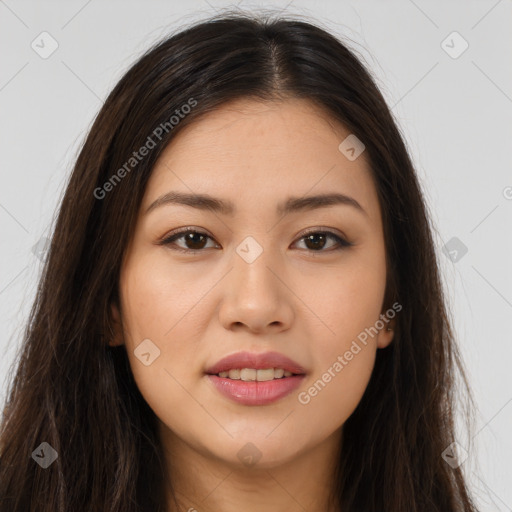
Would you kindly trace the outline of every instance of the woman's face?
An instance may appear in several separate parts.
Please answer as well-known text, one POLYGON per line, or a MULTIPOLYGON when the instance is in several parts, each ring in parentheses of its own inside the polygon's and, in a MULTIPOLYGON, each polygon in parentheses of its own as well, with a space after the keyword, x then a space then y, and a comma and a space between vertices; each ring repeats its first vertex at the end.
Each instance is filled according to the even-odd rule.
POLYGON ((304 100, 288 100, 282 103, 262 103, 244 99, 226 105, 184 129, 164 151, 153 171, 147 187, 133 237, 123 263, 120 280, 120 310, 113 306, 114 316, 123 323, 112 345, 124 343, 138 389, 159 419, 163 437, 175 452, 182 446, 202 456, 232 464, 270 467, 290 461, 339 437, 342 426, 358 404, 369 381, 377 349, 387 346, 393 337, 381 320, 386 280, 385 247, 378 199, 364 152, 349 140, 338 146, 351 134, 304 100), (352 200, 306 200, 312 196, 345 195, 352 200), (176 231, 191 228, 193 232, 169 240, 176 231), (172 194, 188 196, 185 201, 172 201, 172 194), (235 357, 220 367, 215 364, 229 356, 235 357), (207 194, 208 202, 191 197, 207 194), (346 247, 337 237, 352 244, 346 247))

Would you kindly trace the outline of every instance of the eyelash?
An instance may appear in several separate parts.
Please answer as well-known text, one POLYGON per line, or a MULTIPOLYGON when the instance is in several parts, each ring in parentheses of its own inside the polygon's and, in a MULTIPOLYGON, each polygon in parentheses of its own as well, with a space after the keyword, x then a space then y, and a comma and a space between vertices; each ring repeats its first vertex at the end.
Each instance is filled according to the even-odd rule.
MULTIPOLYGON (((325 230, 311 230, 303 234, 298 240, 299 241, 312 234, 321 234, 333 238, 338 242, 339 246, 338 248, 325 250, 321 249, 316 251, 305 249, 309 252, 314 253, 319 253, 343 250, 344 249, 353 246, 354 244, 346 240, 333 232, 325 230)), ((157 243, 159 245, 164 245, 171 246, 174 241, 189 233, 192 233, 202 235, 213 240, 208 234, 199 230, 192 228, 185 228, 185 229, 172 233, 168 236, 157 243)), ((205 249, 186 249, 181 247, 175 246, 170 249, 185 253, 197 253, 207 250, 205 249)))

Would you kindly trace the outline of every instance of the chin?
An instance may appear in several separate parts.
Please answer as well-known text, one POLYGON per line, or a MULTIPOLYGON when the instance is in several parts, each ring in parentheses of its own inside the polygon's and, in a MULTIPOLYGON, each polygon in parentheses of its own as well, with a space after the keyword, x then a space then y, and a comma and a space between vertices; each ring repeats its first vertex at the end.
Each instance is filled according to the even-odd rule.
POLYGON ((228 440, 220 446, 217 442, 212 450, 214 456, 228 465, 239 470, 245 468, 249 470, 270 469, 292 462, 299 455, 302 445, 288 436, 283 437, 277 436, 271 440, 272 433, 268 438, 266 433, 260 433, 260 436, 255 436, 245 435, 228 440), (228 453, 230 458, 225 458, 228 453))

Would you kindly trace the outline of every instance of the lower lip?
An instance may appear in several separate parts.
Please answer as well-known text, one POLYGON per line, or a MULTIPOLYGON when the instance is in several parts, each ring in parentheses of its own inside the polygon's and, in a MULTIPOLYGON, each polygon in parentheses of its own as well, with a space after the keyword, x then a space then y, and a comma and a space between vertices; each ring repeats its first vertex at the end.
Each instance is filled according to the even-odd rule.
POLYGON ((277 401, 289 394, 299 386, 305 375, 299 375, 268 381, 246 381, 223 378, 216 375, 206 375, 221 394, 238 403, 245 405, 266 405, 277 401))

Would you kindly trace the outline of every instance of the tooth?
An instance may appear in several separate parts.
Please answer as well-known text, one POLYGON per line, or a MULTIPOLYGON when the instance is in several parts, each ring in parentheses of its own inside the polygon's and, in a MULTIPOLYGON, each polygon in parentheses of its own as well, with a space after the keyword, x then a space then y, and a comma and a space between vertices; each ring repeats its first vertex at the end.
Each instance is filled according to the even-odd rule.
POLYGON ((231 379, 238 380, 241 378, 240 373, 240 369, 230 369, 228 373, 229 373, 229 378, 231 379))
POLYGON ((268 381, 285 377, 289 377, 293 375, 292 373, 281 368, 255 369, 246 368, 242 369, 231 369, 228 371, 219 372, 219 377, 224 378, 229 378, 233 380, 254 381, 268 381))
POLYGON ((269 381, 274 379, 274 371, 273 367, 268 369, 258 369, 256 374, 257 380, 258 381, 269 381))
POLYGON ((255 381, 257 372, 255 369, 254 369, 245 368, 240 370, 240 376, 241 380, 246 381, 255 381))

